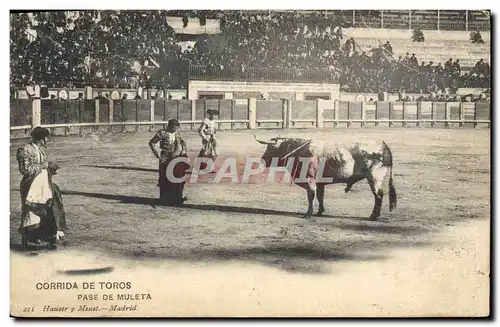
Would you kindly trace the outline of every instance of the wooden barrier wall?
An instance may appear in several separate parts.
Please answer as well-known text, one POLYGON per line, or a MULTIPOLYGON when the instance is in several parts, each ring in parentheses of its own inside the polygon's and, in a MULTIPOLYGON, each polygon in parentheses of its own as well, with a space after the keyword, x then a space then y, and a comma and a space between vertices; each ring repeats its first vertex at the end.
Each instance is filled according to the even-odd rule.
POLYGON ((218 109, 220 114, 216 118, 221 129, 296 128, 328 128, 340 126, 439 127, 475 127, 479 125, 490 127, 491 104, 480 102, 380 102, 373 103, 321 100, 258 100, 252 98, 245 100, 42 100, 38 99, 32 100, 20 99, 11 101, 10 110, 10 128, 12 136, 24 137, 35 125, 50 128, 55 135, 68 135, 99 131, 122 131, 147 129, 152 130, 164 126, 169 119, 174 118, 178 119, 183 129, 196 129, 206 115, 207 109, 218 109))

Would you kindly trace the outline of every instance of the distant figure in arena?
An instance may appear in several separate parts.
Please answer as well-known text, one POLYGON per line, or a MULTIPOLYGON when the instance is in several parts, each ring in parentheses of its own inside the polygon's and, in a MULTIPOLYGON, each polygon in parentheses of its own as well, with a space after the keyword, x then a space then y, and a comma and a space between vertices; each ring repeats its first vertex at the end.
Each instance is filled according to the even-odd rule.
MULTIPOLYGON (((217 143, 215 137, 217 126, 214 120, 214 115, 219 114, 218 110, 210 109, 207 111, 208 117, 203 120, 198 130, 200 136, 202 141, 202 148, 197 156, 202 157, 206 157, 211 158, 214 163, 218 155, 217 150, 217 143)), ((202 164, 200 168, 204 169, 207 166, 202 164)), ((215 172, 215 168, 211 172, 215 172)))
MULTIPOLYGON (((187 143, 183 138, 179 130, 180 126, 179 122, 175 119, 169 119, 166 129, 162 129, 157 132, 149 142, 149 146, 153 153, 159 160, 159 174, 158 185, 160 189, 160 200, 163 204, 170 205, 179 205, 184 203, 187 199, 183 194, 185 182, 177 182, 169 180, 167 174, 167 167, 172 160, 178 157, 187 157, 187 143), (157 143, 160 143, 160 154, 155 147, 157 143)), ((173 172, 174 177, 179 178, 185 177, 186 173, 190 166, 182 161, 174 165, 173 172)))
POLYGON ((39 245, 43 242, 49 243, 49 249, 56 249, 58 239, 65 235, 63 231, 67 229, 64 208, 61 193, 58 187, 52 180, 53 175, 57 174, 59 167, 57 164, 47 160, 46 146, 50 133, 47 129, 40 127, 35 127, 31 133, 32 138, 29 143, 22 145, 17 151, 17 158, 19 170, 23 177, 20 183, 21 203, 22 207, 21 224, 19 230, 22 236, 22 246, 23 250, 27 249, 29 243, 35 243, 39 245))

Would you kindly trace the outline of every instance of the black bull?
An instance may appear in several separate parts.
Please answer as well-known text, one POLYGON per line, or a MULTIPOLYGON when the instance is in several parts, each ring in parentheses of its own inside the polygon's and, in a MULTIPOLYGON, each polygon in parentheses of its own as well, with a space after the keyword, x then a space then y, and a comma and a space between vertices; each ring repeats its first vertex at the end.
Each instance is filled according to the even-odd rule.
POLYGON ((318 144, 310 140, 295 138, 274 138, 269 141, 263 141, 256 138, 257 142, 268 146, 262 157, 268 168, 273 162, 277 166, 287 166, 292 172, 292 178, 295 184, 307 190, 308 198, 308 209, 305 216, 311 216, 313 212, 313 201, 316 196, 319 203, 318 215, 322 215, 325 209, 323 204, 325 185, 343 183, 347 184, 345 190, 346 194, 355 183, 366 178, 374 196, 374 206, 370 218, 375 220, 379 217, 384 193, 383 188, 383 182, 386 175, 390 171, 389 186, 389 197, 390 211, 396 208, 397 197, 393 179, 393 160, 391 150, 385 142, 378 142, 356 143, 349 145, 336 144, 328 143, 324 145, 318 144), (309 160, 307 164, 307 180, 296 180, 302 170, 302 163, 305 158, 309 160), (328 181, 318 181, 318 177, 331 179, 328 181))

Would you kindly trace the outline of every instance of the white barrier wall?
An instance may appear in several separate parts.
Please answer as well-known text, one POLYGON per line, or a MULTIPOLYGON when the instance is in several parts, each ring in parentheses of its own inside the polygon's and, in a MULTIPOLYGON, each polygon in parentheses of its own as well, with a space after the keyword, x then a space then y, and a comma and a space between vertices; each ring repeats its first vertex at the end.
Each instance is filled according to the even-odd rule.
POLYGON ((235 93, 242 93, 240 92, 259 94, 270 96, 271 94, 282 93, 294 94, 294 100, 303 100, 309 95, 315 95, 322 96, 325 94, 329 95, 330 100, 340 100, 340 86, 336 84, 297 83, 280 83, 258 82, 242 82, 220 81, 202 81, 190 80, 188 88, 188 99, 198 99, 201 94, 206 93, 223 95, 223 99, 233 99, 235 93))

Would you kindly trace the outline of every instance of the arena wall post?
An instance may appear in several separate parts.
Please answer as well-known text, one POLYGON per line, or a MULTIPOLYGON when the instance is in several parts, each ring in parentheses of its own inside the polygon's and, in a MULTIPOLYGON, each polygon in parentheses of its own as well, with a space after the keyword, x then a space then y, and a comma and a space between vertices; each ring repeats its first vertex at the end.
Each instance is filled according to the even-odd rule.
POLYGON ((282 118, 282 128, 288 128, 287 124, 287 120, 288 108, 286 99, 281 99, 282 118))
POLYGON ((100 122, 100 101, 101 100, 97 99, 94 101, 95 105, 95 120, 96 126, 95 124, 94 130, 97 131, 99 130, 99 126, 98 125, 100 122))
MULTIPOLYGON (((235 102, 235 100, 233 99, 231 99, 231 117, 230 115, 231 120, 234 120, 235 102)), ((231 129, 234 129, 234 124, 235 126, 234 122, 231 122, 231 129)))
MULTIPOLYGON (((195 129, 195 125, 194 121, 196 120, 196 101, 195 99, 191 99, 191 119, 192 123, 190 124, 191 128, 191 130, 193 130, 195 129)), ((200 117, 200 120, 203 120, 204 117, 200 117)), ((179 100, 177 100, 177 105, 179 104, 179 100)), ((204 102, 206 106, 206 99, 204 102)), ((177 110, 178 112, 178 117, 179 115, 179 110, 177 110)), ((205 111, 206 113, 206 109, 205 107, 205 111)))
POLYGON ((86 86, 85 89, 86 93, 86 97, 84 98, 91 100, 89 99, 93 99, 93 91, 92 87, 88 86, 86 86))
POLYGON ((155 117, 155 100, 150 100, 150 120, 151 124, 150 126, 150 130, 152 133, 155 129, 155 123, 154 125, 155 117))
POLYGON ((339 123, 339 101, 337 100, 335 100, 334 105, 334 127, 337 127, 339 123))
POLYGON ((360 105, 361 107, 361 127, 363 127, 365 126, 366 112, 366 108, 365 103, 363 100, 360 105))
MULTIPOLYGON (((477 103, 474 103, 474 123, 473 125, 475 129, 477 126, 477 103)), ((491 106, 490 108, 490 116, 491 114, 491 106)))
POLYGON ((447 128, 449 127, 449 123, 448 120, 450 119, 450 115, 449 104, 448 102, 445 102, 445 127, 447 128))
POLYGON ((316 100, 316 127, 319 128, 323 128, 324 126, 324 113, 323 100, 319 98, 317 99, 316 100))
POLYGON ((40 87, 39 85, 35 85, 35 99, 33 100, 32 107, 32 127, 40 126, 41 124, 41 106, 40 91, 40 87))
POLYGON ((292 128, 292 100, 290 99, 285 99, 283 102, 283 123, 282 127, 288 129, 288 128, 292 128))
POLYGON ((406 108, 405 103, 407 102, 403 101, 402 104, 402 118, 403 122, 402 123, 402 127, 406 127, 407 126, 406 123, 405 118, 406 120, 406 108))
POLYGON ((435 111, 435 102, 431 102, 431 127, 434 127, 435 125, 436 116, 435 111))
POLYGON ((248 112, 249 118, 248 116, 249 122, 248 126, 249 128, 250 129, 256 129, 257 124, 256 119, 257 121, 256 108, 256 98, 249 98, 248 101, 248 112))
POLYGON ((112 129, 112 125, 114 121, 114 103, 113 99, 109 99, 108 102, 109 103, 108 106, 109 109, 108 114, 108 120, 110 124, 109 126, 109 130, 111 133, 112 129))
POLYGON ((416 103, 417 107, 416 114, 416 121, 417 119, 416 125, 417 127, 421 127, 421 122, 420 122, 422 114, 421 116, 421 114, 422 108, 421 103, 420 101, 416 103))
POLYGON ((393 115, 394 105, 392 101, 390 102, 389 103, 389 127, 392 127, 393 125, 392 118, 393 120, 393 115))
POLYGON ((464 125, 464 107, 463 102, 460 102, 459 105, 459 120, 463 121, 459 123, 459 127, 463 127, 464 125))
POLYGON ((295 125, 293 124, 292 123, 292 117, 293 105, 293 101, 291 99, 287 99, 288 106, 286 107, 288 108, 287 115, 287 128, 291 128, 295 125))

